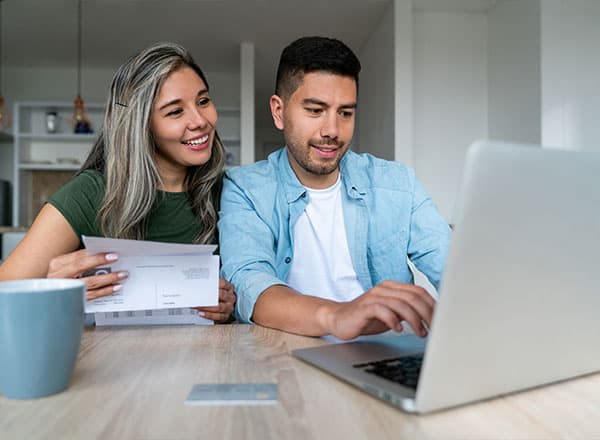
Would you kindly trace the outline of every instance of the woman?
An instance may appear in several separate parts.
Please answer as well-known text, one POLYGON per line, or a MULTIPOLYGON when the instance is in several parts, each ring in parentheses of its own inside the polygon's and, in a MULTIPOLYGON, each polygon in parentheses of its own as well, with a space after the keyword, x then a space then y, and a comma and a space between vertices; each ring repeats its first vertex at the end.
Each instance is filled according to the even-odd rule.
MULTIPOLYGON (((86 282, 88 300, 112 294, 120 289, 128 274, 124 272, 87 276, 88 272, 101 265, 114 262, 119 256, 111 253, 90 255, 81 247, 81 235, 186 243, 215 243, 219 193, 224 160, 224 149, 216 130, 217 112, 208 92, 208 84, 202 71, 183 47, 172 43, 157 43, 125 62, 114 74, 106 107, 103 127, 88 158, 77 175, 45 204, 23 240, 0 267, 0 280, 26 278, 80 278, 86 282)), ((230 318, 235 302, 234 287, 220 279, 219 306, 198 308, 199 314, 216 322, 225 322, 230 318)))

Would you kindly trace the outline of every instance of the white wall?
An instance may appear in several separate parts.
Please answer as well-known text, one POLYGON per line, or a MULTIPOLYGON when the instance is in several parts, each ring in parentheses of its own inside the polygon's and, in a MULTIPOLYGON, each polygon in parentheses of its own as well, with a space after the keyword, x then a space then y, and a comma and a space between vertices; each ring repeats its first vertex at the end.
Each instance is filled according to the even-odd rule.
POLYGON ((243 115, 240 121, 240 163, 243 165, 255 162, 255 58, 255 50, 254 43, 250 42, 243 42, 240 47, 240 103, 240 115, 243 115))
POLYGON ((262 160, 267 158, 269 154, 285 145, 285 141, 282 132, 276 129, 273 122, 269 108, 269 103, 264 99, 260 100, 257 100, 255 107, 256 125, 256 149, 255 147, 256 160, 262 160))
POLYGON ((541 139, 540 28, 540 0, 528 0, 526 1, 506 1, 497 3, 488 13, 488 37, 489 137, 494 139, 539 144, 541 139))
POLYGON ((395 103, 394 92, 394 7, 391 3, 381 21, 368 40, 358 51, 357 55, 361 62, 362 70, 360 75, 356 133, 353 144, 353 150, 360 152, 367 152, 385 159, 394 160, 394 107, 395 103))
POLYGON ((457 13, 416 11, 414 17, 414 159, 417 176, 431 196, 445 218, 451 222, 457 192, 461 177, 466 149, 474 140, 487 137, 488 130, 487 71, 487 17, 485 13, 457 13))
POLYGON ((600 125, 598 116, 600 105, 600 3, 596 0, 543 0, 541 4, 542 86, 542 141, 544 145, 574 150, 600 151, 600 125))
POLYGON ((414 33, 413 0, 394 0, 394 30, 395 34, 394 55, 394 74, 395 82, 394 93, 395 97, 394 138, 395 143, 394 160, 402 162, 409 166, 414 167, 414 80, 414 33))
MULTIPOLYGON (((48 100, 70 101, 74 99, 76 94, 76 74, 74 68, 6 67, 3 72, 4 78, 5 97, 11 104, 15 101, 33 100, 37 101, 48 100)), ((210 88, 211 94, 218 106, 240 107, 240 87, 239 74, 214 72, 205 72, 210 88)), ((82 96, 85 101, 102 103, 106 101, 109 85, 116 68, 91 68, 82 70, 82 96)), ((8 107, 12 110, 12 105, 8 107)))
MULTIPOLYGON (((72 68, 11 67, 10 67, 4 69, 4 79, 7 98, 12 102, 16 101, 33 100, 37 101, 44 100, 67 101, 74 100, 76 93, 76 70, 72 68)), ((104 102, 107 94, 109 83, 113 73, 113 69, 83 69, 82 74, 82 96, 85 101, 94 102, 104 102)))

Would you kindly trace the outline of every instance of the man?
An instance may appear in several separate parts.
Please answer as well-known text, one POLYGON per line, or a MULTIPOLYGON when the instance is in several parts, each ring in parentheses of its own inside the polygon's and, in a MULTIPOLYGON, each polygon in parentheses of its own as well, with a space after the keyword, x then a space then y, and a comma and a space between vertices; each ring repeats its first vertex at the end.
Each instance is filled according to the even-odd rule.
POLYGON ((268 160, 229 171, 224 183, 219 224, 223 276, 233 284, 238 295, 237 310, 238 320, 310 336, 331 334, 343 340, 393 329, 401 332, 405 320, 419 336, 425 336, 432 317, 434 301, 423 288, 413 285, 407 257, 438 287, 447 252, 449 228, 415 177, 413 171, 398 163, 381 160, 367 154, 358 155, 348 150, 354 130, 360 63, 352 51, 340 41, 321 37, 306 37, 292 42, 282 53, 277 74, 276 91, 269 101, 274 123, 284 133, 286 147, 270 155, 268 160))

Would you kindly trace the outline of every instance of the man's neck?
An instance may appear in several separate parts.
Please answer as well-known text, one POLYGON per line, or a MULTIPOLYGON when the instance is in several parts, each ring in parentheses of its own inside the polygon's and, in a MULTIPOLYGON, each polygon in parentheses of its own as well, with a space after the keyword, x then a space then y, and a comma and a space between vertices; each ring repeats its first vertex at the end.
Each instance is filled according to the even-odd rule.
POLYGON ((304 187, 312 189, 325 189, 334 185, 337 181, 340 174, 339 165, 333 172, 326 174, 318 174, 312 173, 304 169, 291 158, 288 156, 289 163, 293 171, 300 182, 304 187))

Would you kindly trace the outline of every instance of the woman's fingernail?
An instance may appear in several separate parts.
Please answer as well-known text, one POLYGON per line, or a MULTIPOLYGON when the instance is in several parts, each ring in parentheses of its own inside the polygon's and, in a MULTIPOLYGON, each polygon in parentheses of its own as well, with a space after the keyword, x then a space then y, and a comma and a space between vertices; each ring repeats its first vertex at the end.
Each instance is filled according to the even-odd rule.
POLYGON ((201 317, 205 317, 205 312, 201 311, 198 311, 198 315, 201 317))
POLYGON ((115 284, 113 287, 113 292, 117 292, 121 290, 122 289, 122 285, 120 284, 115 284))
POLYGON ((429 327, 425 321, 422 321, 423 329, 423 337, 427 336, 430 331, 429 327))
POLYGON ((108 261, 114 261, 118 259, 119 258, 118 254, 114 253, 109 253, 105 255, 105 259, 108 261))
POLYGON ((121 279, 128 277, 128 275, 129 275, 127 271, 120 271, 122 272, 118 272, 118 278, 121 279))

